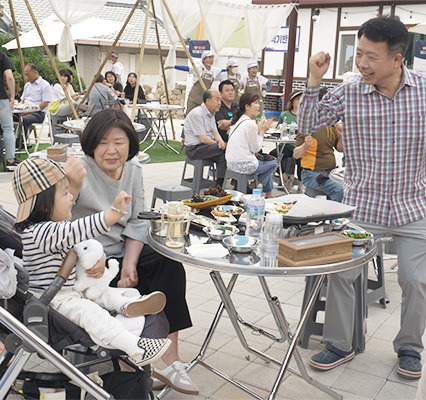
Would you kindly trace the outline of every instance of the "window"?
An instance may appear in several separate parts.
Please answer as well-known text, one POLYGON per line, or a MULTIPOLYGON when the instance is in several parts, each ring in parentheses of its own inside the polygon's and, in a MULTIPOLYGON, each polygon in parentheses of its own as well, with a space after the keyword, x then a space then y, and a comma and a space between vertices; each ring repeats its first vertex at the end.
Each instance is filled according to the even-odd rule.
POLYGON ((355 51, 357 43, 357 31, 341 31, 339 34, 338 61, 336 78, 342 78, 345 72, 354 72, 355 66, 354 61, 355 51))

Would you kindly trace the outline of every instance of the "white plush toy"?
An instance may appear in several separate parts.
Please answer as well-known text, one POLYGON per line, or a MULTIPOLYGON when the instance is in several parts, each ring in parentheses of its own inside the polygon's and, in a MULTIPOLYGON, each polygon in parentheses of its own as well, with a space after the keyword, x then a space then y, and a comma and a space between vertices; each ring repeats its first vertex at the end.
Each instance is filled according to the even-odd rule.
POLYGON ((96 278, 88 277, 85 271, 93 267, 103 254, 103 247, 101 243, 93 239, 90 239, 73 246, 78 258, 76 266, 76 280, 73 289, 79 292, 84 292, 85 297, 91 300, 95 300, 101 297, 102 293, 109 288, 109 284, 119 272, 119 265, 118 261, 114 259, 110 259, 108 263, 109 268, 105 268, 105 272, 101 278, 96 278))

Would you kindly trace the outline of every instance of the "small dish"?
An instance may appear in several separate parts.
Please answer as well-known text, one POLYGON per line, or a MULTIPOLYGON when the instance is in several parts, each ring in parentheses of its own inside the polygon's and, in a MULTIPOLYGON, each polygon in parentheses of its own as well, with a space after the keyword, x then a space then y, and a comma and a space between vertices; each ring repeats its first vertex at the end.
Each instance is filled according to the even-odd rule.
POLYGON ((244 193, 234 190, 227 190, 226 189, 227 193, 233 194, 233 198, 232 196, 231 201, 238 202, 242 201, 242 196, 243 198, 244 193))
POLYGON ((232 224, 237 222, 237 218, 230 214, 226 214, 222 216, 219 216, 215 215, 212 211, 212 214, 217 221, 220 222, 227 224, 232 224))
POLYGON ((234 236, 229 236, 223 239, 222 241, 228 249, 230 251, 238 253, 248 253, 254 250, 259 242, 259 238, 237 235, 234 236))
POLYGON ((223 217, 229 215, 233 216, 237 218, 245 211, 242 207, 229 205, 220 205, 215 207, 212 211, 212 215, 216 217, 223 217))
POLYGON ((353 239, 352 245, 355 246, 363 246, 372 241, 374 236, 370 233, 362 230, 344 230, 339 233, 345 236, 353 239), (356 237, 359 236, 359 238, 356 237))
POLYGON ((332 230, 342 230, 346 229, 347 225, 349 224, 350 220, 346 218, 340 218, 338 219, 334 219, 332 220, 333 226, 332 230))
POLYGON ((203 228, 203 232, 205 232, 211 239, 216 240, 221 240, 225 238, 226 237, 234 235, 238 233, 239 229, 236 227, 232 225, 214 225, 212 226, 203 228))

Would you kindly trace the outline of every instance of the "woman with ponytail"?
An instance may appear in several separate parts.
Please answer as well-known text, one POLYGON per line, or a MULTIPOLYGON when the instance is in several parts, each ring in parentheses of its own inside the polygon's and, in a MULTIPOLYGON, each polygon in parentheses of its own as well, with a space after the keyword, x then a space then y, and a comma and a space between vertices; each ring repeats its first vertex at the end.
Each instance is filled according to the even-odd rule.
POLYGON ((227 168, 233 171, 244 174, 249 174, 256 173, 267 198, 275 197, 272 194, 273 185, 272 176, 278 166, 276 159, 266 161, 258 160, 255 155, 262 149, 264 133, 272 126, 272 120, 261 119, 257 124, 253 119, 257 117, 260 107, 258 94, 246 93, 241 96, 239 103, 239 107, 234 114, 232 121, 228 142, 225 155, 227 163, 227 168))

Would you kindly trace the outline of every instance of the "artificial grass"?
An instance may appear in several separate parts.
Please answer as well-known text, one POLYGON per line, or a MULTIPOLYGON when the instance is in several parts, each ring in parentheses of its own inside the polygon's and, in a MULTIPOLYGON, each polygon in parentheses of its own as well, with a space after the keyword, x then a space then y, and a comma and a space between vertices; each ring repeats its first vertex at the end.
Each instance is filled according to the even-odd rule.
MULTIPOLYGON (((177 154, 171 150, 163 147, 160 143, 156 142, 153 147, 150 148, 147 152, 151 158, 150 163, 162 163, 169 162, 184 161, 186 158, 185 151, 184 149, 180 150, 181 146, 180 141, 175 141, 169 140, 168 142, 170 146, 177 150, 180 154, 177 154)), ((140 150, 142 151, 149 146, 148 145, 152 143, 152 141, 148 141, 140 145, 140 150)))

